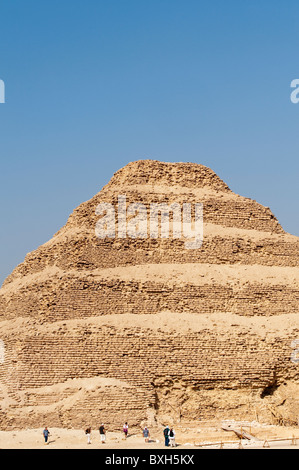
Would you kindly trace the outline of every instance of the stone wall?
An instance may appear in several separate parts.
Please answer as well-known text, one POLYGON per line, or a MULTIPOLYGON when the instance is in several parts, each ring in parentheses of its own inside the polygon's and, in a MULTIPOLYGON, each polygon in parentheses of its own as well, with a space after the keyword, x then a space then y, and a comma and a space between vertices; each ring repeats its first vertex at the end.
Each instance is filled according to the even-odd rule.
MULTIPOLYGON (((260 405, 264 391, 273 385, 277 387, 287 380, 298 380, 297 366, 290 363, 290 338, 261 338, 255 334, 243 331, 236 326, 218 335, 211 329, 187 333, 156 331, 144 328, 126 328, 122 330, 113 326, 81 323, 74 327, 67 321, 55 325, 46 332, 44 326, 37 326, 23 338, 5 337, 6 351, 6 362, 2 367, 0 377, 11 391, 8 396, 13 403, 10 407, 11 425, 28 426, 28 415, 31 426, 40 426, 44 415, 51 426, 71 424, 78 427, 91 420, 94 426, 101 420, 105 420, 110 429, 117 429, 125 418, 135 425, 145 420, 148 409, 172 412, 169 405, 177 403, 185 419, 210 419, 213 402, 209 393, 213 390, 213 401, 217 393, 225 399, 235 391, 239 391, 244 400, 245 394, 256 407, 260 405), (81 379, 91 380, 96 377, 119 380, 117 386, 96 384, 87 388, 72 386, 55 389, 55 384, 64 384, 81 379), (197 403, 197 407, 189 409, 188 403, 197 403)), ((229 413, 222 410, 223 418, 236 418, 237 414, 231 408, 229 413)), ((1 428, 9 427, 5 417, 0 417, 1 428)))

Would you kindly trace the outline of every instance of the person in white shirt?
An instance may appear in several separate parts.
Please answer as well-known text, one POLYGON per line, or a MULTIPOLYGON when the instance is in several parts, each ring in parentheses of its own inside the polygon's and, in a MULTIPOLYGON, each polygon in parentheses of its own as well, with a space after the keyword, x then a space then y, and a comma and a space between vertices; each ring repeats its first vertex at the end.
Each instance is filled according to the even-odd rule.
POLYGON ((175 441, 175 432, 173 428, 170 428, 169 435, 170 446, 173 447, 175 447, 176 446, 175 441))
POLYGON ((127 438, 128 434, 128 426, 127 421, 123 426, 123 431, 125 436, 125 440, 127 438))

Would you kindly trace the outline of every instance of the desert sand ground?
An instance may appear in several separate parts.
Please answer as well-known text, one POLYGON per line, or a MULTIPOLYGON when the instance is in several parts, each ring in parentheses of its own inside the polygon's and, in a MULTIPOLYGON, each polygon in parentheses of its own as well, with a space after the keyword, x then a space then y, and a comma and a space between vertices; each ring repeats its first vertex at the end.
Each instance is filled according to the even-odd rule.
MULTIPOLYGON (((125 440, 122 432, 111 432, 107 431, 106 442, 102 443, 97 429, 92 430, 90 444, 87 443, 87 438, 83 430, 54 428, 49 428, 50 434, 48 443, 44 443, 43 428, 22 430, 0 431, 0 449, 124 449, 165 449, 162 429, 152 431, 149 442, 145 442, 141 431, 133 430, 125 440)), ((240 440, 234 432, 226 431, 216 427, 191 429, 180 426, 176 431, 176 448, 181 450, 188 449, 198 450, 203 449, 265 449, 273 448, 278 449, 299 449, 299 427, 288 427, 262 425, 243 428, 249 431, 259 440, 254 442, 244 439, 240 440)))

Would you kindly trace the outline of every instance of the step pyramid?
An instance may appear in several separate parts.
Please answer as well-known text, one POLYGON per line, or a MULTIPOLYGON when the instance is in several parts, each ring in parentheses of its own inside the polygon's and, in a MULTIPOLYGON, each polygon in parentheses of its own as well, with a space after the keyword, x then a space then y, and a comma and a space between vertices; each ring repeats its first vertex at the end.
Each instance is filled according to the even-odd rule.
POLYGON ((28 255, 4 282, 0 292, 0 429, 47 426, 80 428, 86 424, 97 427, 102 421, 111 429, 119 429, 126 420, 134 427, 145 423, 196 422, 203 419, 241 419, 294 424, 299 414, 298 394, 299 380, 296 350, 299 336, 299 238, 285 232, 270 209, 253 200, 236 194, 209 167, 192 163, 167 163, 151 160, 140 160, 129 164, 115 173, 106 186, 92 198, 75 209, 64 226, 50 240, 28 255), (174 213, 169 212, 169 219, 158 216, 158 233, 151 233, 150 217, 152 207, 174 208, 173 204, 182 211, 188 205, 195 232, 195 206, 202 207, 202 242, 198 248, 188 248, 183 229, 180 238, 174 235, 174 213), (161 235, 165 222, 169 222, 168 236, 161 235), (137 218, 139 207, 144 208, 145 219, 137 218), (106 219, 109 209, 114 218, 106 219), (140 235, 140 226, 147 230, 140 235))

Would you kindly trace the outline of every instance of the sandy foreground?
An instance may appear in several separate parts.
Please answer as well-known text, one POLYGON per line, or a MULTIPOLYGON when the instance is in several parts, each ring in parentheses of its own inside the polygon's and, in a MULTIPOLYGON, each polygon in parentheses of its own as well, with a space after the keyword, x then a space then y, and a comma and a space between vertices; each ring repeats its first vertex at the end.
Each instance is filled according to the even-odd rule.
MULTIPOLYGON (((53 428, 49 428, 50 432, 48 443, 44 443, 43 428, 7 431, 0 431, 0 449, 122 449, 166 449, 163 436, 162 430, 152 432, 149 442, 145 442, 141 432, 132 431, 126 440, 121 432, 107 432, 105 444, 101 443, 100 436, 97 429, 91 431, 91 444, 87 444, 87 438, 83 430, 53 428)), ((234 432, 229 432, 214 428, 203 430, 199 429, 181 428, 176 431, 176 449, 191 449, 195 450, 206 449, 265 449, 269 448, 294 449, 299 449, 299 427, 263 426, 250 428, 250 432, 259 440, 254 442, 244 439, 240 440, 234 432)), ((249 431, 248 427, 244 430, 249 431)))

